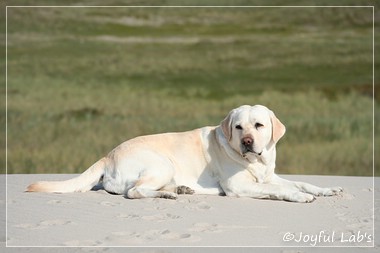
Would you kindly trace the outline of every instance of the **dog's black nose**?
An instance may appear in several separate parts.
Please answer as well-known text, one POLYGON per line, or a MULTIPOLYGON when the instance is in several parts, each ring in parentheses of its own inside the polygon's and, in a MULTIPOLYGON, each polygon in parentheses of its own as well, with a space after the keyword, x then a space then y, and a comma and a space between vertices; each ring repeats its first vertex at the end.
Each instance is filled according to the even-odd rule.
POLYGON ((246 137, 242 139, 242 144, 245 146, 251 146, 253 142, 253 139, 249 137, 246 137))

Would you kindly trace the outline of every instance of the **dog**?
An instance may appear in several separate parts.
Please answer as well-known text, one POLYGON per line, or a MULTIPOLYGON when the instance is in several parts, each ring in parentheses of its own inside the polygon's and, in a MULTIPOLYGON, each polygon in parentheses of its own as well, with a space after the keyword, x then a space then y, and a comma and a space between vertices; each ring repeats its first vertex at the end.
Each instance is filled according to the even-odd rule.
POLYGON ((161 198, 176 199, 179 194, 206 194, 281 200, 306 203, 315 201, 315 196, 330 196, 340 194, 342 187, 322 188, 306 183, 289 181, 281 178, 275 174, 276 144, 285 133, 286 128, 270 109, 261 105, 250 106, 244 105, 231 111, 218 126, 204 127, 186 132, 160 134, 137 137, 122 143, 76 178, 64 181, 40 182, 29 185, 25 191, 30 192, 52 192, 61 193, 89 191, 100 182, 108 193, 121 194, 131 199, 148 198, 161 198))

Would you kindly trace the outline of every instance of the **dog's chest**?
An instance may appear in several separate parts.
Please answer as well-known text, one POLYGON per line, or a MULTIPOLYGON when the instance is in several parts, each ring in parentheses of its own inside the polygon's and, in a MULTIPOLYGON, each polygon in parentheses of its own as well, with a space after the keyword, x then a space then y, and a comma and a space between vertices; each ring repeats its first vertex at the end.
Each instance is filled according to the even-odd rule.
POLYGON ((256 163, 249 164, 246 169, 251 175, 257 183, 265 183, 269 182, 271 177, 273 173, 273 170, 269 169, 268 170, 268 166, 258 162, 254 162, 256 163))

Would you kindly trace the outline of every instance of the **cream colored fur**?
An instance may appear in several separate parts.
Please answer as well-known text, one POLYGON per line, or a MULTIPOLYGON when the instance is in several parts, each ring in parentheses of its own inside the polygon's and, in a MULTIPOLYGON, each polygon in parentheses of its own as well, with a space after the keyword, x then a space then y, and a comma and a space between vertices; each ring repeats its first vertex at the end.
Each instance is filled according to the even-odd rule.
POLYGON ((343 190, 339 187, 329 188, 323 188, 300 182, 294 182, 282 179, 275 174, 276 144, 285 132, 285 127, 270 109, 260 105, 252 106, 245 105, 231 111, 219 126, 205 127, 182 133, 168 133, 138 137, 125 142, 121 144, 79 176, 70 180, 57 182, 39 182, 29 185, 26 191, 33 192, 83 192, 91 189, 102 180, 103 187, 106 191, 127 196, 129 198, 142 198, 151 197, 176 198, 178 194, 224 194, 231 196, 277 199, 298 202, 312 202, 316 196, 328 196, 336 194, 343 190))

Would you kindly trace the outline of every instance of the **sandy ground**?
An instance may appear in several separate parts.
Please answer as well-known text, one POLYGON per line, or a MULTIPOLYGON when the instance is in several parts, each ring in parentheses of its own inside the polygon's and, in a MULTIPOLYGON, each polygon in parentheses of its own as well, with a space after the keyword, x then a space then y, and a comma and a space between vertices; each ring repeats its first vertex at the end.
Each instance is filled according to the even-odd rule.
MULTIPOLYGON (((319 197, 314 203, 302 204, 279 201, 199 195, 188 196, 181 195, 177 200, 157 199, 129 200, 119 195, 112 195, 100 189, 84 193, 61 194, 41 193, 25 193, 24 189, 31 182, 42 180, 61 180, 73 177, 73 175, 49 175, 7 175, 7 201, 1 200, 0 205, 7 209, 7 218, 0 223, 6 224, 7 234, 1 237, 2 241, 6 240, 7 252, 70 252, 77 249, 86 252, 124 252, 125 248, 117 248, 129 246, 128 252, 150 253, 175 252, 236 252, 266 250, 265 252, 325 252, 327 246, 335 251, 350 252, 374 252, 379 249, 379 241, 374 239, 373 214, 379 212, 379 188, 373 187, 373 180, 378 186, 380 178, 360 177, 306 176, 282 176, 288 179, 307 182, 321 186, 342 186, 345 192, 340 196, 328 197, 319 197), (60 248, 30 248, 50 246, 60 248), (259 246, 273 248, 246 248, 259 246), (375 210, 373 199, 375 194, 375 210), (232 246, 239 248, 228 248, 232 246)), ((6 176, 2 175, 1 182, 6 176)))

